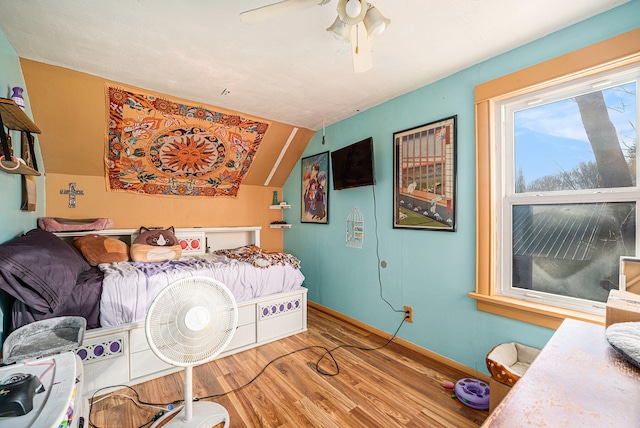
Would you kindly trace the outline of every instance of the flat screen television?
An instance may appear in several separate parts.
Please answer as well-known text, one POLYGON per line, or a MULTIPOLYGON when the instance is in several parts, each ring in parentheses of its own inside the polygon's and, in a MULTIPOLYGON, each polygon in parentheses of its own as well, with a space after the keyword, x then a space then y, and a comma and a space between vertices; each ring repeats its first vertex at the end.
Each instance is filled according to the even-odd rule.
POLYGON ((334 190, 338 190, 363 186, 374 185, 375 181, 374 167, 373 142, 372 137, 370 137, 335 151, 331 152, 331 164, 333 179, 333 186, 334 190))

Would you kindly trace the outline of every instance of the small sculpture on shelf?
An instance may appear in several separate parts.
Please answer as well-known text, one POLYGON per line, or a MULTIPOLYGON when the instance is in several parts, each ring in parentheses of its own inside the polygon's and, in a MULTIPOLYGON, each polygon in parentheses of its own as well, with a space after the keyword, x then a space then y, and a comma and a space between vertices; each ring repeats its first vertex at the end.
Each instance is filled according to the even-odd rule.
POLYGON ((13 87, 12 90, 13 92, 11 96, 11 98, 23 111, 25 108, 25 104, 24 99, 22 94, 23 92, 23 88, 19 87, 13 87))

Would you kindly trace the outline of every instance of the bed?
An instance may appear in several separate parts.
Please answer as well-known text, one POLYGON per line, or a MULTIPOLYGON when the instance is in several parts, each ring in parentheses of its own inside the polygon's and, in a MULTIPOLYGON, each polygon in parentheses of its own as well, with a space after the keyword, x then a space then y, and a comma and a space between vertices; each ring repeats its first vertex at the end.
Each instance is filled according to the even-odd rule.
POLYGON ((84 394, 90 394, 99 389, 113 385, 131 385, 181 370, 159 360, 148 347, 144 331, 144 316, 149 305, 159 290, 178 278, 191 275, 203 275, 215 277, 227 285, 237 299, 239 315, 238 327, 231 342, 220 356, 225 356, 305 331, 307 327, 306 298, 307 290, 302 285, 304 278, 291 255, 279 254, 277 261, 253 258, 251 262, 237 256, 238 252, 260 253, 260 227, 226 227, 222 228, 179 228, 175 230, 183 249, 181 258, 175 261, 146 264, 124 262, 89 266, 80 253, 70 244, 74 237, 92 234, 114 237, 130 244, 138 231, 134 229, 112 229, 96 231, 51 233, 37 228, 16 239, 0 245, 0 287, 11 300, 11 330, 31 322, 56 316, 83 316, 88 322, 82 346, 75 351, 84 363, 84 394))

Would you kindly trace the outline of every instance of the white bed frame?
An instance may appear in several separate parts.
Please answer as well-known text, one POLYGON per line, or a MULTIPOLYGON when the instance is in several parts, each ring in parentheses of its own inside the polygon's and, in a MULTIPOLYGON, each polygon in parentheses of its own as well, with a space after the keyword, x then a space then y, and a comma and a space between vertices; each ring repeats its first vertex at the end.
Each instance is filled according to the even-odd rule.
MULTIPOLYGON (((146 339, 143 321, 117 326, 87 330, 81 347, 76 350, 84 364, 84 388, 83 395, 89 395, 102 388, 117 385, 132 385, 183 370, 183 368, 169 365, 158 359, 149 347, 146 339)), ((292 335, 307 331, 307 289, 303 287, 297 291, 269 295, 261 298, 238 303, 239 314, 238 327, 232 340, 219 357, 223 357, 292 335)), ((193 254, 248 245, 260 245, 260 227, 224 227, 220 228, 178 228, 175 233, 179 239, 187 239, 189 246, 182 254, 193 254)), ((61 238, 68 241, 74 237, 90 234, 98 234, 116 237, 130 243, 133 236, 137 233, 137 229, 112 229, 100 231, 55 233, 61 238)))

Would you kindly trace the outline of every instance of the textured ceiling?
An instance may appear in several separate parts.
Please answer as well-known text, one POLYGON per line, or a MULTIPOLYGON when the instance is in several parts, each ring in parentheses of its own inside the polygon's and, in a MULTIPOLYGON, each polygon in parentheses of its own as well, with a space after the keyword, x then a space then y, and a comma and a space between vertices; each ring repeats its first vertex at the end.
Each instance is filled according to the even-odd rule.
POLYGON ((365 73, 353 73, 350 45, 336 39, 325 30, 335 20, 337 0, 258 24, 248 25, 240 22, 240 12, 269 4, 276 1, 262 0, 0 0, 0 27, 20 57, 59 66, 206 104, 219 106, 305 128, 317 129, 336 122, 463 69, 624 3, 627 0, 370 0, 391 23, 387 30, 372 40, 373 68, 365 73))

